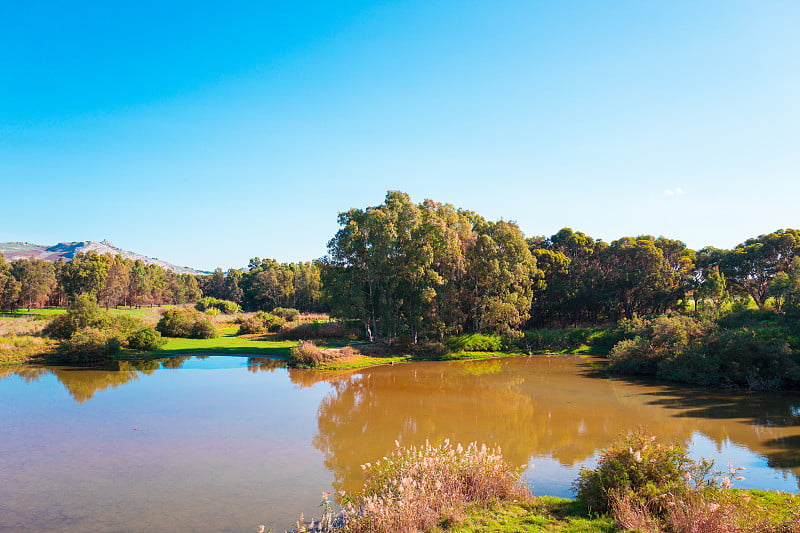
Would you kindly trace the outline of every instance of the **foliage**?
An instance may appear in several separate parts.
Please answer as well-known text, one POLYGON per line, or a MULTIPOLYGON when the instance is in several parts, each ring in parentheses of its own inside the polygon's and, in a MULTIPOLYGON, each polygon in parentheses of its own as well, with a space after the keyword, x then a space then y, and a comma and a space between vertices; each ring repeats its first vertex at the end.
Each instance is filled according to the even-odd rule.
POLYGON ((97 323, 100 318, 100 309, 93 295, 83 294, 76 297, 68 308, 66 313, 55 317, 44 329, 45 334, 54 338, 63 339, 68 339, 78 330, 92 326, 96 327, 97 323))
POLYGON ((92 363, 102 361, 110 356, 119 352, 121 344, 118 338, 96 328, 88 327, 84 327, 74 332, 69 338, 62 341, 58 348, 58 355, 63 359, 72 363, 92 363))
POLYGON ((445 344, 450 351, 469 351, 496 352, 503 350, 503 337, 499 335, 473 334, 465 334, 448 338, 445 344))
POLYGON ((650 375, 671 380, 717 387, 745 387, 756 390, 774 390, 794 387, 800 384, 800 357, 797 352, 798 346, 797 324, 771 311, 749 310, 723 317, 716 322, 679 315, 661 316, 651 320, 632 322, 633 336, 618 343, 609 354, 610 362, 609 371, 621 374, 650 375))
POLYGON ((237 335, 256 334, 260 334, 265 332, 266 328, 264 322, 260 320, 257 317, 253 316, 242 320, 242 322, 240 323, 237 335))
POLYGON ((127 340, 130 349, 142 351, 156 351, 163 347, 167 341, 161 337, 161 333, 156 330, 152 327, 144 327, 128 335, 127 340))
POLYGON ((291 323, 287 323, 281 326, 279 334, 282 338, 289 339, 319 339, 356 337, 356 332, 347 321, 339 321, 325 322, 313 321, 315 322, 291 323))
POLYGON ((199 339, 207 339, 216 337, 218 334, 213 324, 207 319, 194 310, 184 309, 166 309, 158 323, 156 328, 163 336, 170 337, 192 338, 199 339))
POLYGON ((596 469, 582 468, 572 487, 578 498, 593 512, 606 512, 610 510, 615 498, 624 495, 639 504, 652 504, 662 513, 666 506, 659 504, 666 495, 680 496, 688 493, 692 487, 701 487, 713 483, 712 471, 713 463, 703 460, 696 462, 690 459, 684 445, 660 443, 656 437, 640 430, 620 438, 601 454, 596 469))
POLYGON ((335 316, 359 320, 369 340, 384 340, 391 345, 402 335, 408 335, 414 343, 422 333, 440 337, 467 331, 504 333, 528 320, 533 290, 541 275, 521 232, 515 224, 503 221, 488 222, 473 213, 430 201, 415 205, 405 193, 390 191, 382 205, 364 210, 352 209, 339 215, 340 229, 328 245, 329 255, 321 262, 323 283, 332 298, 331 303, 335 316))
POLYGON ((297 309, 289 308, 275 307, 271 312, 271 314, 284 319, 289 322, 292 322, 298 320, 300 314, 297 309))
POLYGON ((289 366, 304 368, 309 368, 318 366, 326 360, 326 354, 321 350, 311 341, 302 341, 298 344, 291 348, 288 360, 289 366))
POLYGON ((267 331, 272 332, 279 332, 286 321, 282 318, 266 312, 261 311, 252 316, 242 319, 240 325, 238 334, 256 334, 263 333, 267 331))
POLYGON ((211 297, 205 297, 197 301, 195 308, 199 311, 203 312, 211 309, 215 309, 224 314, 234 314, 239 311, 240 308, 238 304, 232 301, 218 299, 211 297))

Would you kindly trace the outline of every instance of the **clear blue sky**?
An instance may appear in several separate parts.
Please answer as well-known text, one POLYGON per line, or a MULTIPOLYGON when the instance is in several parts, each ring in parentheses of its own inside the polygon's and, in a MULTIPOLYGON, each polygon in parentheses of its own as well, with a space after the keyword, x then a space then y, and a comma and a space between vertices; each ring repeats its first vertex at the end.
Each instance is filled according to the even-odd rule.
POLYGON ((748 237, 785 227, 800 227, 800 2, 428 1, 413 2, 2 2, 0 11, 0 241, 54 242, 107 238, 121 247, 199 269, 243 267, 252 256, 304 261, 324 255, 340 210, 379 204, 389 188, 407 191, 416 202, 428 198, 475 210, 488 218, 516 220, 527 235, 550 235, 565 225, 606 240, 646 233, 679 238, 691 246, 731 247, 748 237))

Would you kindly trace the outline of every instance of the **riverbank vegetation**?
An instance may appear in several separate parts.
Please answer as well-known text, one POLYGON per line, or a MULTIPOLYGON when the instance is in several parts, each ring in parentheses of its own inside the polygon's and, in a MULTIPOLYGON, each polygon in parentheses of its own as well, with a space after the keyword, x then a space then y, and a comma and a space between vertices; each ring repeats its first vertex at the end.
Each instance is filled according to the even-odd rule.
MULTIPOLYGON (((405 193, 390 191, 381 205, 340 213, 339 230, 329 242, 327 255, 316 262, 285 263, 254 257, 245 270, 216 270, 208 276, 179 275, 121 258, 90 253, 57 263, 20 259, 9 264, 0 258, 0 308, 7 310, 73 303, 87 294, 108 310, 123 306, 194 304, 197 316, 183 310, 166 312, 160 331, 163 337, 214 337, 216 314, 235 318, 242 337, 275 335, 279 340, 370 343, 358 350, 425 358, 448 358, 469 352, 610 354, 609 372, 641 375, 717 387, 744 387, 769 390, 800 387, 800 256, 800 231, 786 228, 747 240, 730 250, 707 247, 694 251, 678 240, 642 235, 608 242, 565 228, 551 236, 526 237, 515 223, 504 220, 490 221, 474 212, 429 200, 416 204, 405 193), (183 325, 168 331, 171 321, 183 325)), ((25 336, 2 339, 4 352, 30 353, 40 343, 44 352, 53 348, 47 337, 25 336)), ((80 325, 114 333, 124 353, 131 349, 125 324, 109 325, 80 325)), ((82 335, 99 340, 97 332, 82 335)))
POLYGON ((730 466, 715 473, 713 463, 705 460, 695 461, 689 458, 685 445, 662 443, 654 436, 639 431, 620 438, 601 454, 596 469, 583 468, 575 483, 576 501, 533 497, 520 478, 521 471, 508 464, 500 451, 475 444, 453 446, 447 441, 438 446, 398 447, 390 456, 362 465, 365 479, 363 488, 355 494, 340 494, 341 510, 336 512, 325 494, 323 516, 317 521, 298 523, 293 531, 378 533, 400 531, 500 532, 583 531, 635 531, 651 533, 696 533, 707 532, 752 533, 800 533, 800 499, 791 494, 736 490, 731 486, 742 478, 742 468, 730 466))

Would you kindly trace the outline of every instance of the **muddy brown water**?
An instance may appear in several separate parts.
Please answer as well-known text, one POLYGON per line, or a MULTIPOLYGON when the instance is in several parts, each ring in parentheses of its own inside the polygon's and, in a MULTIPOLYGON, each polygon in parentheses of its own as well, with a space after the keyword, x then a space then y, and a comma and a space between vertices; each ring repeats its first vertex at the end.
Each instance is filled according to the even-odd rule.
POLYGON ((360 464, 387 455, 397 440, 403 443, 478 441, 501 446, 508 461, 528 467, 524 476, 536 494, 570 496, 570 485, 582 465, 593 466, 600 450, 621 433, 642 426, 666 439, 689 443, 693 456, 713 458, 721 470, 729 461, 748 470, 738 486, 798 492, 800 469, 800 395, 718 392, 657 383, 605 378, 594 373, 590 358, 506 358, 467 362, 420 362, 353 371, 328 373, 285 369, 280 361, 246 357, 210 356, 178 358, 112 370, 53 367, 0 369, 0 531, 145 531, 256 531, 260 523, 282 532, 303 512, 308 517, 318 514, 321 491, 355 490, 360 484, 360 464))

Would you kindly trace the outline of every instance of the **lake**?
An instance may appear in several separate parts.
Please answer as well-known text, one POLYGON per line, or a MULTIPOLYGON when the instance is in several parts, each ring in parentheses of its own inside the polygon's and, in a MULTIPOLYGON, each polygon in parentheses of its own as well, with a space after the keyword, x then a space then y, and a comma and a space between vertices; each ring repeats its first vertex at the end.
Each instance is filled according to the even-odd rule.
POLYGON ((0 531, 229 531, 255 532, 261 523, 282 532, 304 512, 307 518, 318 515, 321 491, 355 490, 360 484, 360 465, 390 453, 396 439, 405 445, 449 439, 453 442, 479 441, 501 446, 509 462, 528 466, 524 475, 536 495, 571 496, 570 485, 581 467, 594 465, 599 451, 624 431, 642 426, 665 439, 689 443, 693 456, 713 458, 721 471, 729 461, 746 469, 740 487, 798 492, 800 473, 800 394, 753 394, 702 390, 661 383, 604 378, 593 370, 592 359, 569 357, 514 357, 466 362, 415 362, 355 371, 327 372, 288 369, 278 360, 230 356, 192 356, 134 365, 122 363, 117 370, 58 367, 0 367, 0 531))

